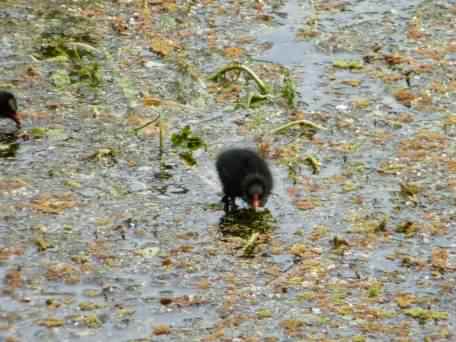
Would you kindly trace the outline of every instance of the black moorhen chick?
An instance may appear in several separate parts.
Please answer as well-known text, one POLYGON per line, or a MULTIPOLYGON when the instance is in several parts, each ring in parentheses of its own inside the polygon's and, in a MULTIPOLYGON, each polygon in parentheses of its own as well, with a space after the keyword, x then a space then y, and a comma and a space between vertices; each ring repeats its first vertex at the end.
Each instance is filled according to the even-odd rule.
POLYGON ((225 151, 220 154, 217 159, 216 164, 217 171, 223 187, 223 191, 225 195, 221 201, 225 204, 224 208, 225 212, 229 212, 231 208, 235 209, 235 198, 240 197, 255 209, 265 204, 273 186, 273 179, 267 163, 256 153, 248 149, 234 148, 225 151))
POLYGON ((21 124, 17 111, 17 103, 15 98, 14 95, 9 92, 5 91, 0 91, 0 118, 8 118, 14 121, 15 121, 17 129, 21 129, 21 124))

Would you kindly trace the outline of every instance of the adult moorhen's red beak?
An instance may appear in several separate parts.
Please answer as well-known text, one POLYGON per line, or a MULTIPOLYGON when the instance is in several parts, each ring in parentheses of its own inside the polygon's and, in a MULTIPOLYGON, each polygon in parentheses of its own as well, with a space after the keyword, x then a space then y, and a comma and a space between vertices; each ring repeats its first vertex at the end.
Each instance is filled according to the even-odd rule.
POLYGON ((259 197, 259 194, 255 193, 256 194, 253 194, 252 202, 252 206, 255 210, 256 209, 260 208, 261 205, 259 197))

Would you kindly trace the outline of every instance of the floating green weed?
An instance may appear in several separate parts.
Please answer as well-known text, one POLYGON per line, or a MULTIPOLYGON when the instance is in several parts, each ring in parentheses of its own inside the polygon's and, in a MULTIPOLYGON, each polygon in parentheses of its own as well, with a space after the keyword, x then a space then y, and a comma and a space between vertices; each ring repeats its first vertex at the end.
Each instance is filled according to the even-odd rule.
POLYGON ((50 77, 52 82, 57 89, 64 89, 70 85, 72 83, 68 72, 64 69, 59 69, 54 72, 50 77))
POLYGON ((448 318, 448 312, 440 311, 434 311, 416 307, 417 308, 413 308, 405 310, 404 309, 404 313, 409 316, 419 320, 422 324, 423 323, 427 320, 447 320, 448 318))
POLYGON ((334 60, 333 66, 337 68, 344 69, 354 70, 358 70, 363 68, 363 64, 361 61, 353 60, 336 60, 335 62, 334 60))
POLYGON ((368 289, 368 297, 371 298, 375 298, 379 296, 380 295, 383 288, 383 284, 379 282, 374 282, 368 289))
POLYGON ((175 133, 171 135, 171 140, 174 146, 184 147, 185 148, 193 151, 206 146, 204 142, 200 137, 194 136, 191 130, 190 126, 185 126, 179 133, 175 133))
POLYGON ((263 104, 263 103, 269 99, 271 99, 271 96, 267 95, 263 95, 254 93, 251 93, 241 99, 237 105, 237 107, 241 107, 247 109, 252 109, 257 108, 263 104))
POLYGON ((29 134, 30 134, 32 138, 36 139, 40 139, 46 137, 48 129, 46 128, 37 127, 33 127, 30 131, 29 134))
POLYGON ((95 88, 101 85, 102 79, 102 74, 100 70, 100 66, 97 61, 92 61, 88 59, 82 59, 77 62, 79 63, 74 63, 73 67, 70 73, 70 79, 72 83, 76 83, 83 82, 92 88, 95 88))
POLYGON ((262 319, 271 318, 272 317, 272 313, 270 309, 264 308, 262 309, 258 309, 256 312, 257 317, 258 319, 262 319))
POLYGON ((193 151, 197 150, 201 148, 206 148, 206 143, 200 137, 193 135, 192 131, 190 126, 186 126, 178 133, 174 133, 171 137, 171 141, 174 147, 180 150, 179 155, 188 165, 192 166, 196 164, 196 161, 193 157, 193 151))
POLYGON ((113 165, 113 164, 117 163, 117 156, 120 154, 119 151, 113 148, 101 148, 84 158, 84 159, 93 161, 109 165, 113 165))
POLYGON ((282 97, 286 99, 288 106, 294 108, 296 105, 297 93, 296 88, 296 84, 293 79, 287 76, 284 80, 284 84, 283 87, 281 91, 282 97))
POLYGON ((54 140, 59 140, 66 139, 67 137, 63 128, 50 128, 38 127, 34 127, 28 131, 29 136, 34 139, 50 138, 54 140))
POLYGON ((251 69, 245 65, 237 63, 233 63, 225 66, 210 76, 209 75, 209 80, 219 82, 226 79, 226 74, 230 72, 236 72, 239 74, 244 73, 248 77, 245 79, 252 79, 255 83, 259 92, 254 92, 248 95, 238 103, 238 107, 239 106, 246 108, 253 108, 257 107, 262 104, 269 99, 272 99, 271 92, 271 86, 266 83, 251 69))
POLYGON ((48 12, 48 17, 51 22, 48 29, 41 35, 40 39, 37 43, 38 48, 34 54, 34 57, 40 60, 56 63, 64 67, 52 72, 51 78, 57 89, 64 89, 71 85, 82 86, 87 86, 91 88, 98 88, 102 82, 102 74, 100 64, 97 57, 98 51, 95 47, 99 38, 93 21, 83 17, 73 16, 69 15, 58 10, 48 12))
POLYGON ((0 158, 7 158, 14 157, 19 147, 19 144, 17 143, 4 143, 0 142, 0 158))
POLYGON ((241 209, 229 213, 224 216, 220 224, 220 228, 223 234, 245 238, 249 238, 255 233, 265 233, 271 230, 275 221, 269 210, 266 210, 259 212, 252 209, 241 209))

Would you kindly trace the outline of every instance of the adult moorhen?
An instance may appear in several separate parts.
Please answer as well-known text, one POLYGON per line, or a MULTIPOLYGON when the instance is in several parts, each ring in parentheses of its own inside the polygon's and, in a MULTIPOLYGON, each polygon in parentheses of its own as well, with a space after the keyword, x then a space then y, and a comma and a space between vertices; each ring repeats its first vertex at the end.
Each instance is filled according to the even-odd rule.
POLYGON ((216 168, 223 187, 224 196, 222 200, 225 212, 230 212, 230 206, 233 210, 236 208, 235 201, 235 197, 240 197, 250 205, 254 209, 264 206, 273 187, 273 179, 267 163, 256 153, 248 149, 234 148, 223 152, 217 157, 216 168))
POLYGON ((0 118, 8 118, 14 121, 15 121, 17 129, 21 129, 21 124, 17 111, 17 103, 15 98, 14 95, 9 92, 5 91, 0 91, 0 118))

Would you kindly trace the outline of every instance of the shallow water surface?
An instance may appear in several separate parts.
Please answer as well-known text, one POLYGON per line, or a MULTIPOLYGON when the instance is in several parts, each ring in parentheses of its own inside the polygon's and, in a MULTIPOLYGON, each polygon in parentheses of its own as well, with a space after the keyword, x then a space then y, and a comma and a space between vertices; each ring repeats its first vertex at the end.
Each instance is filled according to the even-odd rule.
POLYGON ((0 301, 0 336, 6 341, 114 340, 119 341, 331 341, 454 340, 456 331, 455 298, 456 241, 453 233, 455 226, 456 96, 453 76, 456 5, 450 1, 369 1, 179 2, 32 1, 10 0, 0 3, 0 18, 8 25, 0 25, 0 88, 15 92, 23 115, 23 131, 15 133, 5 119, 0 124, 0 278, 5 282, 0 301), (222 215, 221 192, 214 166, 215 155, 231 145, 257 148, 268 158, 276 185, 267 205, 274 219, 272 227, 255 237, 253 255, 244 255, 248 239, 222 234, 219 224, 222 215), (249 77, 229 75, 221 82, 210 81, 208 76, 232 61, 247 64, 268 86, 268 94, 258 106, 245 104, 250 95, 258 94, 258 88, 249 77), (189 151, 171 143, 171 134, 179 134, 186 125, 205 145, 191 153, 197 165, 189 166, 180 156, 189 151), (277 132, 277 127, 305 119, 320 128, 295 124, 277 132))

